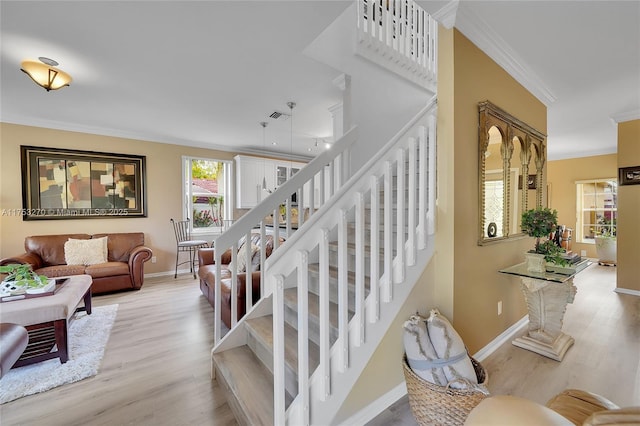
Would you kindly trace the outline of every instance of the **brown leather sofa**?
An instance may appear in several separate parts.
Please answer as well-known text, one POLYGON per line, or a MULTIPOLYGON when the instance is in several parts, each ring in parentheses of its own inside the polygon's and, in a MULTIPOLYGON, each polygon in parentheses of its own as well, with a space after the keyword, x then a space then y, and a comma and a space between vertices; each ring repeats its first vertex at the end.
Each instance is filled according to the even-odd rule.
POLYGON ((50 277, 85 274, 91 275, 93 279, 92 293, 97 294, 123 290, 136 290, 142 287, 144 279, 144 263, 152 257, 152 250, 144 246, 144 233, 105 233, 92 235, 86 234, 69 234, 32 236, 26 237, 24 245, 26 253, 21 255, 0 260, 0 265, 4 265, 16 263, 29 263, 37 273, 50 277), (64 244, 70 239, 87 239, 105 237, 107 237, 108 258, 106 263, 85 266, 81 265, 67 265, 65 261, 64 244))
POLYGON ((498 425, 498 424, 543 426, 548 425, 587 426, 640 425, 640 407, 620 408, 615 404, 602 396, 581 390, 573 389, 568 389, 550 399, 545 406, 526 399, 513 396, 503 395, 494 396, 483 400, 471 411, 464 424, 466 426, 498 425))
MULTIPOLYGON (((198 251, 199 268, 198 273, 201 291, 211 305, 215 307, 214 303, 216 271, 214 248, 205 248, 198 251)), ((238 321, 246 312, 246 284, 249 274, 252 285, 252 305, 260 299, 260 288, 259 251, 251 263, 251 273, 237 273, 237 298, 236 302, 238 321)), ((221 314, 223 322, 227 327, 231 328, 231 298, 232 274, 228 266, 232 258, 231 248, 221 254, 221 314)), ((269 257, 273 250, 274 239, 272 235, 266 235, 265 257, 269 257)), ((260 233, 252 233, 250 243, 260 247, 261 243, 260 233)), ((238 243, 238 257, 244 249, 242 246, 245 238, 238 243)), ((284 238, 280 238, 280 245, 284 242, 284 238)))

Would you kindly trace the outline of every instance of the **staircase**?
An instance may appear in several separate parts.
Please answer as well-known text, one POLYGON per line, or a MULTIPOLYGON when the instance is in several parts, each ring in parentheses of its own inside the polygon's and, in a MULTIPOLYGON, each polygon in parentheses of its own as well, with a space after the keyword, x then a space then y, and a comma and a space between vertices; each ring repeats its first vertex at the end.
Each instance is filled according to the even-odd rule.
MULTIPOLYGON (((218 314, 214 322, 215 347, 212 352, 212 373, 227 392, 228 401, 240 424, 263 425, 285 425, 332 424, 342 404, 413 288, 432 255, 435 212, 435 129, 436 103, 435 98, 350 179, 344 179, 345 165, 340 162, 357 138, 357 129, 353 129, 331 149, 316 158, 216 240, 216 257, 229 246, 236 250, 237 241, 253 229, 265 234, 264 217, 284 203, 291 210, 289 201, 293 192, 310 194, 311 201, 298 199, 300 208, 308 207, 310 217, 265 261, 262 253, 262 297, 239 322, 232 311, 232 322, 238 322, 223 338, 218 314), (318 193, 335 192, 329 199, 314 196, 318 193)), ((219 283, 215 283, 216 301, 220 300, 219 283)))

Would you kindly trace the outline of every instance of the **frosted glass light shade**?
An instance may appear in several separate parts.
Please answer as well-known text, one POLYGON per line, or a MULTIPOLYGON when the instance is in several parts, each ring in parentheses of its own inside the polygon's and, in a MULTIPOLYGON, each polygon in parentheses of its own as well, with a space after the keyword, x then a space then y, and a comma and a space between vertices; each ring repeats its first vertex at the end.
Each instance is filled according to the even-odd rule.
POLYGON ((71 76, 65 72, 61 70, 38 61, 30 60, 24 60, 21 65, 21 70, 27 74, 34 82, 48 91, 52 90, 56 90, 62 87, 69 85, 72 80, 71 76))

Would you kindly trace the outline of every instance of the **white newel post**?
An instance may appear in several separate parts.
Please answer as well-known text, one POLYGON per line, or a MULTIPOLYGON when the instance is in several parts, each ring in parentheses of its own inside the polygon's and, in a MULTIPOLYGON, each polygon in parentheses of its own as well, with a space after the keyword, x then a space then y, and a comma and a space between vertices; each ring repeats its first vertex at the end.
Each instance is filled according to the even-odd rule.
MULTIPOLYGON (((351 88, 351 77, 346 74, 342 74, 333 80, 333 84, 342 91, 342 102, 330 108, 333 118, 333 124, 334 140, 338 139, 345 134, 345 129, 348 130, 352 127, 352 111, 351 88)), ((351 166, 350 151, 346 150, 342 155, 342 183, 346 182, 351 176, 351 166)))

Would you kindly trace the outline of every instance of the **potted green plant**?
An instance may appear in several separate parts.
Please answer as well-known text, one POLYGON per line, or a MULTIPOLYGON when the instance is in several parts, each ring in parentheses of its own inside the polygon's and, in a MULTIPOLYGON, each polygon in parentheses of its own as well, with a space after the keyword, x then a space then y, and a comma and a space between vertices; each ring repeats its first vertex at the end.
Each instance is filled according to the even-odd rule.
POLYGON ((0 266, 0 274, 7 274, 2 283, 2 292, 14 294, 29 293, 39 293, 47 291, 55 287, 55 280, 50 279, 44 275, 40 275, 34 272, 30 264, 9 264, 0 266))
POLYGON ((617 265, 617 230, 615 222, 615 219, 608 221, 604 218, 600 218, 598 222, 601 226, 601 233, 595 236, 596 251, 598 258, 598 263, 602 265, 617 265))
POLYGON ((546 262, 557 264, 563 266, 568 263, 563 257, 565 250, 557 245, 549 237, 553 231, 557 229, 557 211, 544 207, 539 207, 522 213, 521 224, 521 228, 523 232, 532 237, 536 238, 534 250, 529 250, 525 255, 528 270, 534 272, 546 272, 546 262), (541 243, 542 237, 544 239, 541 243))

